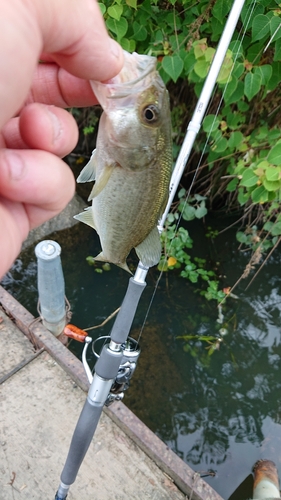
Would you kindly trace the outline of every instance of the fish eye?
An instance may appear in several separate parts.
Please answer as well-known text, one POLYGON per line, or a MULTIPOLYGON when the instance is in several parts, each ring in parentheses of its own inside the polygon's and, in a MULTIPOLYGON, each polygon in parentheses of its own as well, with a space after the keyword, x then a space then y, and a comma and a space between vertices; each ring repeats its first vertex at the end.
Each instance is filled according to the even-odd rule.
POLYGON ((153 123, 157 121, 159 116, 159 110, 156 106, 151 104, 151 105, 146 106, 143 110, 142 114, 144 119, 147 123, 153 123))

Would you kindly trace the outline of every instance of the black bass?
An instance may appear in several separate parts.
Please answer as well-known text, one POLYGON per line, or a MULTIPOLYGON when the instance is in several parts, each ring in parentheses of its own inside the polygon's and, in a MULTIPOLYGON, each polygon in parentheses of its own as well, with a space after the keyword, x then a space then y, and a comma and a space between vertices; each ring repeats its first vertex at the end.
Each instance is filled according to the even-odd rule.
POLYGON ((156 68, 156 58, 135 53, 131 54, 124 52, 125 63, 121 73, 107 83, 91 82, 92 88, 104 111, 100 120, 96 147, 89 162, 79 175, 77 182, 96 181, 89 197, 93 205, 74 217, 94 228, 100 237, 102 252, 94 259, 113 263, 128 271, 126 259, 131 249, 135 248, 137 255, 144 266, 151 267, 159 262, 161 254, 161 246, 157 223, 165 208, 168 198, 168 192, 172 166, 172 149, 170 113, 168 92, 156 68))

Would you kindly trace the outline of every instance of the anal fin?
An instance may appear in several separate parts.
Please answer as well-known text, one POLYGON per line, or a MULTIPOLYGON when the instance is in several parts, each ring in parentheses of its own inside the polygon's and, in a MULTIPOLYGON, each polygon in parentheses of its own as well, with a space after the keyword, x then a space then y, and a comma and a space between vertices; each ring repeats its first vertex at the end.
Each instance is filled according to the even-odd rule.
POLYGON ((87 207, 84 211, 74 216, 75 219, 88 225, 91 227, 96 230, 92 209, 92 207, 87 207))
MULTIPOLYGON (((110 260, 106 258, 106 257, 102 252, 95 257, 94 256, 94 260, 104 262, 111 262, 110 260)), ((114 262, 114 264, 126 271, 132 274, 126 262, 120 263, 118 263, 114 262)))
POLYGON ((161 246, 160 235, 156 226, 148 235, 143 242, 138 245, 135 249, 138 256, 140 260, 145 267, 151 267, 155 265, 160 261, 161 253, 161 246))

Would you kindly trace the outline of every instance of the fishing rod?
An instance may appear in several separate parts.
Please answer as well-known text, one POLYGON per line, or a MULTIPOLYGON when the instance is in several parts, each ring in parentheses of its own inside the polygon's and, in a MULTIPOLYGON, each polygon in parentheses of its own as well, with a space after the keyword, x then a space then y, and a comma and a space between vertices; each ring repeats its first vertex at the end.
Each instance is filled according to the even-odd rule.
MULTIPOLYGON (((79 340, 85 342, 82 358, 83 363, 90 385, 86 400, 75 429, 66 461, 61 475, 59 487, 54 500, 65 500, 70 487, 74 482, 82 462, 94 435, 104 405, 108 405, 123 398, 124 393, 135 370, 140 351, 138 344, 135 340, 129 337, 131 327, 139 301, 146 284, 145 280, 149 268, 139 262, 134 276, 130 278, 127 290, 119 312, 112 328, 110 336, 102 337, 93 343, 93 352, 98 358, 94 368, 93 376, 86 359, 87 348, 93 339, 85 335, 79 340), (103 339, 105 342, 99 356, 95 350, 97 341, 103 339)), ((235 0, 230 12, 223 32, 193 115, 187 129, 186 135, 173 171, 170 184, 169 199, 164 213, 157 228, 161 232, 175 195, 195 140, 199 131, 221 67, 242 9, 246 0, 235 0)))

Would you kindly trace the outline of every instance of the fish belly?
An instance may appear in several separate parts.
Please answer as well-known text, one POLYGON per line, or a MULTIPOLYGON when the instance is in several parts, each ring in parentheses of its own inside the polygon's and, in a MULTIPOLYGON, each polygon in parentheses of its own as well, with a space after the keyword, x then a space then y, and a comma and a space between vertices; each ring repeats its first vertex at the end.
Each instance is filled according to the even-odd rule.
POLYGON ((108 182, 102 191, 92 202, 93 215, 95 226, 100 238, 102 249, 103 259, 119 265, 124 263, 131 249, 143 242, 148 235, 157 224, 160 213, 159 207, 163 204, 163 194, 165 190, 159 181, 153 178, 147 169, 140 172, 131 172, 117 167, 114 170, 108 182))

